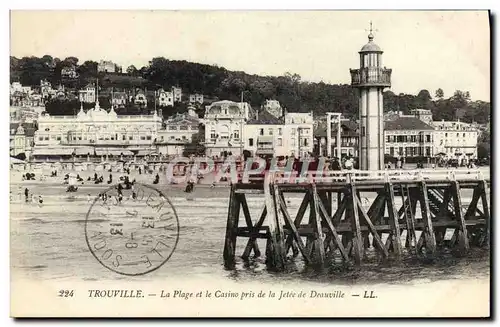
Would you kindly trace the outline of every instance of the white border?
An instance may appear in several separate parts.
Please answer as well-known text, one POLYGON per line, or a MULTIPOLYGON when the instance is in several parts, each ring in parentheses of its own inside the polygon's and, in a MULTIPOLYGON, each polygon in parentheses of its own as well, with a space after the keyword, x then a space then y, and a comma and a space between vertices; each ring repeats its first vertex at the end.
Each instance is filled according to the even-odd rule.
MULTIPOLYGON (((388 0, 375 2, 371 1, 352 1, 332 4, 325 1, 310 0, 306 1, 289 0, 281 2, 268 0, 256 0, 243 2, 214 0, 209 2, 200 0, 171 1, 167 3, 147 0, 139 1, 123 0, 115 4, 105 3, 101 0, 89 0, 78 3, 71 3, 70 7, 68 2, 50 0, 40 1, 32 0, 30 1, 2 1, 0 5, 2 9, 0 17, 4 27, 1 34, 1 44, 6 55, 1 66, 2 85, 0 89, 1 101, 5 106, 3 112, 5 119, 1 119, 5 140, 1 144, 6 161, 0 161, 0 168, 5 181, 9 180, 9 163, 7 155, 7 136, 9 117, 7 108, 8 100, 9 69, 7 57, 9 50, 9 9, 151 9, 188 9, 192 10, 201 9, 210 9, 257 10, 261 9, 284 10, 297 9, 301 10, 314 9, 360 10, 364 9, 393 10, 402 9, 406 10, 417 9, 492 9, 493 14, 498 16, 499 11, 498 6, 499 1, 492 0, 460 1, 439 1, 435 0, 403 1, 388 0)), ((3 182, 1 186, 0 206, 3 210, 1 230, 5 233, 0 242, 4 260, 1 266, 1 272, 4 286, 9 285, 9 240, 8 236, 9 226, 9 200, 8 194, 9 183, 3 182)), ((5 286, 2 296, 2 325, 10 326, 16 322, 9 318, 10 295, 5 286)), ((105 322, 85 321, 84 324, 99 326, 105 322)), ((498 83, 492 83, 495 87, 492 96, 498 94, 498 83)), ((494 33, 495 50, 498 42, 498 33, 494 33)), ((35 322, 23 322, 25 326, 35 325, 35 322)), ((258 325, 267 324, 269 322, 254 321, 258 325)), ((498 114, 495 114, 495 125, 498 125, 498 114)), ((498 141, 494 150, 498 154, 498 141)), ((498 265, 498 250, 495 260, 498 265)), ((71 323, 66 321, 61 325, 68 325, 71 323)), ((495 19, 496 27, 499 23, 498 19, 495 19)), ((178 324, 171 320, 168 324, 178 324)), ((299 321, 300 325, 307 322, 299 321)), ((497 76, 495 70, 492 76, 497 76)), ((331 324, 329 320, 323 323, 331 324)), ((430 321, 425 324, 435 324, 430 321)), ((334 324, 342 323, 333 321, 334 324)), ((49 321, 44 323, 53 324, 49 321)), ((495 204, 497 198, 495 193, 495 204)), ((496 235, 496 230, 492 233, 496 235)))

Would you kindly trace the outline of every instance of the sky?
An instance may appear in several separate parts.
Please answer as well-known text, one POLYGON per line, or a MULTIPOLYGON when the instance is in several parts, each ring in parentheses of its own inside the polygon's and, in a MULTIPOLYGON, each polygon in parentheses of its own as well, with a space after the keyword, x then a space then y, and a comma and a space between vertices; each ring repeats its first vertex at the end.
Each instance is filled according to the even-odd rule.
POLYGON ((350 83, 349 68, 359 68, 359 50, 368 40, 369 21, 373 22, 375 41, 383 50, 383 65, 393 69, 391 92, 415 94, 426 88, 433 96, 438 88, 442 88, 446 98, 452 96, 455 90, 469 91, 472 100, 490 101, 490 31, 488 11, 161 11, 11 11, 11 55, 18 57, 51 55, 62 59, 73 55, 82 62, 86 60, 111 60, 125 68, 132 64, 139 68, 155 57, 218 65, 230 70, 238 70, 253 74, 278 76, 288 72, 300 74, 303 81, 334 83, 350 83))

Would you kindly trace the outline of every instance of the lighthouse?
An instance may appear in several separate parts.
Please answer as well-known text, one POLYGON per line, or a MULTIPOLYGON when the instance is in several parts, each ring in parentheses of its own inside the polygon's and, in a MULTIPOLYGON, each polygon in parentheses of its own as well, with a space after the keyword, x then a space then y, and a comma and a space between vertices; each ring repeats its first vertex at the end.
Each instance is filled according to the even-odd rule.
POLYGON ((382 56, 383 52, 379 46, 374 43, 374 38, 371 21, 370 24, 370 32, 368 36, 368 43, 363 46, 359 52, 360 58, 360 69, 350 69, 351 79, 351 85, 359 90, 359 168, 362 170, 384 170, 384 137, 383 104, 383 89, 391 86, 391 76, 392 70, 382 66, 382 56))

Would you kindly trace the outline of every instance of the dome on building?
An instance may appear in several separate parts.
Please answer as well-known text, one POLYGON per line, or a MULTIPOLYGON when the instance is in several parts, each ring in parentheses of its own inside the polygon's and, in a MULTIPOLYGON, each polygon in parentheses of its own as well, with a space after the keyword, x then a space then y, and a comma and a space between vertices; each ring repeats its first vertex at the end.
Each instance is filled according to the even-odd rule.
POLYGON ((368 36, 369 42, 363 46, 361 50, 360 49, 360 53, 369 52, 376 52, 381 53, 383 52, 379 46, 373 42, 374 37, 372 33, 371 32, 368 36))
POLYGON ((108 114, 109 118, 111 119, 115 119, 117 118, 117 114, 114 110, 114 108, 112 105, 110 111, 108 114))
POLYGON ((83 119, 87 118, 87 114, 85 113, 83 109, 83 105, 81 104, 80 110, 77 115, 78 120, 79 119, 83 119))

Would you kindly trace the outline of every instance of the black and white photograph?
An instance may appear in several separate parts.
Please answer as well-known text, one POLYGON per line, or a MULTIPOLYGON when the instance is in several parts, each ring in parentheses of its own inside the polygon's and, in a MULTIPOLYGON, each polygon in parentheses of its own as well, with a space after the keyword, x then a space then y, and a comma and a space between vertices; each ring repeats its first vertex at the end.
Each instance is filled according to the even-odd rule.
POLYGON ((491 13, 486 10, 408 11, 261 10, 10 10, 9 135, 10 173, 9 177, 10 317, 463 317, 490 318, 491 212, 491 13))

